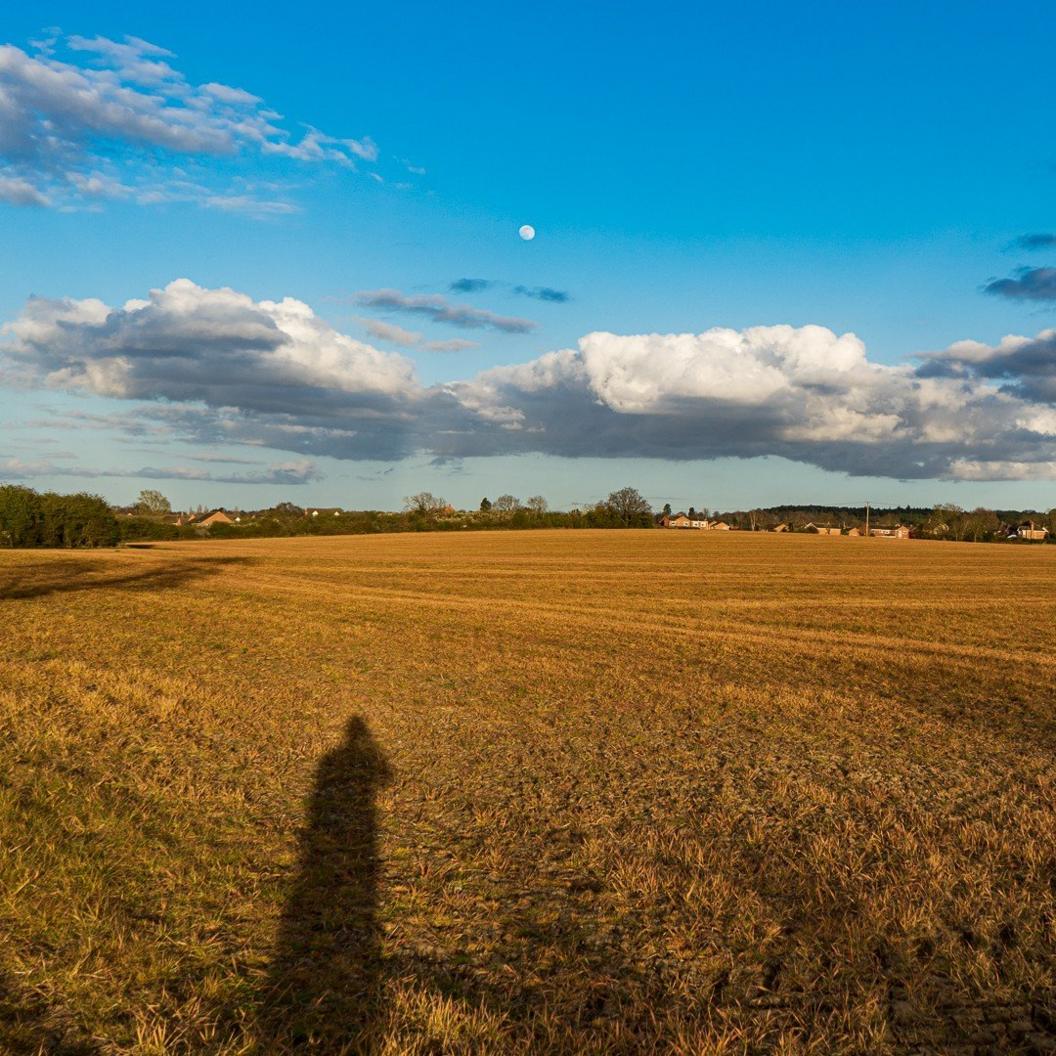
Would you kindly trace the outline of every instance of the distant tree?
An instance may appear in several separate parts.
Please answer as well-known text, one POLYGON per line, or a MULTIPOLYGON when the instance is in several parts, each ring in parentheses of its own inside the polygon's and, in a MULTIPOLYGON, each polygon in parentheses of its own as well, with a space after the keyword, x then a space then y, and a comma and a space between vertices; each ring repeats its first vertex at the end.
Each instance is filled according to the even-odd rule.
POLYGON ((672 505, 668 502, 664 504, 662 512, 664 516, 670 517, 672 513, 672 505))
POLYGON ((536 514, 540 515, 547 512, 548 508, 548 503, 544 496, 539 495, 529 497, 526 501, 527 508, 536 514))
POLYGON ((519 499, 510 494, 502 494, 495 500, 494 507, 499 511, 505 513, 512 513, 520 504, 519 499))
POLYGON ((40 519, 36 545, 51 547, 96 547, 117 545, 119 534, 117 522, 107 502, 99 496, 83 493, 65 495, 49 492, 39 496, 40 519))
POLYGON ((40 497, 31 489, 14 485, 0 486, 0 547, 23 547, 39 545, 39 533, 41 516, 40 497))
POLYGON ((979 507, 967 515, 968 520, 967 531, 975 542, 985 539, 991 539, 1000 531, 1001 523, 994 511, 979 507))
POLYGON ((688 509, 688 515, 690 519, 694 519, 696 516, 696 511, 694 506, 690 506, 688 509))
POLYGON ((137 512, 157 515, 171 513, 171 505, 168 499, 159 491, 151 489, 146 489, 141 491, 135 506, 137 512))
POLYGON ((490 500, 485 496, 480 503, 480 511, 485 513, 489 512, 492 508, 492 504, 490 500))
POLYGON ((651 515, 651 507, 637 489, 630 487, 626 487, 611 493, 605 505, 624 526, 648 526, 651 515))
POLYGON ((428 516, 434 515, 444 509, 447 504, 443 498, 435 496, 430 492, 424 491, 415 494, 404 499, 404 508, 410 512, 428 516))

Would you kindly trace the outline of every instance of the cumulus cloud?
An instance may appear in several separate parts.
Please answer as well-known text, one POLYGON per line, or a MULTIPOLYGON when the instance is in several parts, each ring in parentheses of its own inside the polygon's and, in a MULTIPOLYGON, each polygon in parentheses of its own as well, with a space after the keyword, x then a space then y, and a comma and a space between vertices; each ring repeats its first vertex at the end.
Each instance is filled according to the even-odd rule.
MULTIPOLYGON (((0 45, 0 200, 23 205, 75 205, 93 193, 84 182, 94 177, 108 180, 111 187, 141 187, 175 178, 175 161, 181 157, 205 158, 250 153, 354 168, 358 161, 375 162, 379 151, 371 139, 332 136, 312 127, 296 138, 282 123, 282 118, 246 89, 213 82, 195 86, 167 60, 174 58, 166 49, 131 36, 120 41, 76 36, 65 38, 66 59, 54 55, 60 41, 46 41, 30 52, 11 44, 0 45)), ((220 202, 228 197, 214 187, 211 192, 220 202)), ((258 213, 277 211, 259 208, 245 210, 258 213)), ((137 202, 163 200, 137 197, 137 202)))
POLYGON ((383 352, 340 333, 318 318, 306 304, 291 298, 261 302, 227 288, 209 290, 183 278, 114 309, 98 300, 30 299, 20 317, 3 328, 10 359, 43 379, 45 385, 113 397, 198 401, 207 405, 273 413, 310 413, 333 416, 358 408, 382 415, 417 389, 412 364, 402 357, 383 352))
POLYGON ((1014 277, 991 281, 983 288, 987 293, 1015 300, 1056 301, 1056 268, 1048 267, 1031 268, 1027 267, 1018 269, 1014 277))
POLYGON ((536 450, 566 456, 645 456, 680 459, 776 455, 850 473, 906 478, 955 478, 969 473, 1000 472, 1010 463, 1038 466, 1056 459, 1056 414, 1049 405, 1011 392, 983 377, 914 371, 910 366, 890 366, 869 361, 863 343, 853 334, 837 335, 822 327, 772 326, 736 331, 719 328, 698 334, 586 335, 575 348, 549 353, 530 363, 494 368, 468 381, 449 384, 446 391, 483 423, 479 428, 438 437, 431 450, 450 457, 536 450))
POLYGON ((525 453, 580 457, 660 457, 668 459, 779 456, 838 471, 899 478, 1050 479, 1056 460, 1056 331, 1006 339, 995 346, 963 341, 924 357, 918 366, 875 363, 858 337, 817 326, 768 326, 677 334, 587 333, 575 346, 438 385, 422 386, 408 360, 342 335, 293 298, 261 302, 229 289, 207 290, 185 279, 115 308, 94 300, 32 300, 3 331, 7 370, 34 384, 130 400, 129 410, 104 414, 79 411, 81 425, 178 442, 225 446, 238 444, 315 456, 390 461, 421 455, 443 459, 525 453))
POLYGON ((942 351, 926 356, 918 372, 922 377, 952 377, 993 380, 1000 383, 1003 391, 1025 400, 1046 404, 1056 404, 1056 329, 1045 329, 1033 337, 1007 335, 996 346, 969 340, 957 342, 942 351))
POLYGON ((526 333, 534 329, 536 325, 533 321, 522 318, 501 316, 489 311, 465 305, 452 304, 440 295, 408 295, 394 289, 381 289, 370 291, 362 291, 356 294, 358 304, 374 308, 423 315, 437 322, 468 329, 486 328, 506 333, 526 333))

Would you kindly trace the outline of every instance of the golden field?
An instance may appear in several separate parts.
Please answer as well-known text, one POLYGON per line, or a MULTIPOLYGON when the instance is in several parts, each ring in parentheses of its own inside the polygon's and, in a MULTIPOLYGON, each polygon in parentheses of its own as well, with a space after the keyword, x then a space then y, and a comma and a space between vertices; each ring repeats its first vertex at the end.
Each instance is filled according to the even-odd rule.
POLYGON ((1056 548, 662 531, 552 531, 178 543, 94 553, 0 551, 0 1052, 13 1054, 476 1053, 897 1053, 1052 1052, 1056 1043, 1056 548))

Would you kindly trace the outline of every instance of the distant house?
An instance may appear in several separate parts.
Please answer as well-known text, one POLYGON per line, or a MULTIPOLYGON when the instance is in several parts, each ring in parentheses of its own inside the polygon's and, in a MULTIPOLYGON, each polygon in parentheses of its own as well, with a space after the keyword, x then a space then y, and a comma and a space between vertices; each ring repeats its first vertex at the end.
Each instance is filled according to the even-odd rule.
POLYGON ((791 531, 791 525, 787 522, 781 522, 772 528, 771 531, 777 533, 783 533, 791 531))
POLYGON ((673 516, 665 515, 660 522, 666 528, 706 530, 715 526, 704 517, 695 513, 691 516, 681 512, 673 516))
POLYGON ((900 524, 890 526, 883 525, 870 527, 869 533, 871 537, 900 539, 909 539, 911 536, 911 529, 907 526, 900 524))
POLYGON ((227 512, 222 509, 219 509, 212 512, 197 523, 203 527, 209 527, 214 524, 235 524, 241 520, 240 516, 233 517, 229 516, 227 512))
POLYGON ((343 512, 340 508, 312 508, 305 511, 305 516, 314 518, 325 517, 340 517, 343 512))
POLYGON ((1036 527, 1034 522, 1032 521, 1018 527, 1015 534, 1017 538, 1029 541, 1044 541, 1049 533, 1047 528, 1043 527, 1036 527))
POLYGON ((863 535, 864 531, 857 527, 851 527, 846 533, 848 537, 859 537, 863 535))
POLYGON ((842 527, 828 524, 817 524, 810 522, 804 526, 804 531, 811 532, 821 535, 837 536, 842 535, 843 531, 842 527))
POLYGON ((731 527, 728 523, 721 521, 716 521, 714 522, 706 523, 706 527, 710 530, 726 531, 730 531, 731 527))

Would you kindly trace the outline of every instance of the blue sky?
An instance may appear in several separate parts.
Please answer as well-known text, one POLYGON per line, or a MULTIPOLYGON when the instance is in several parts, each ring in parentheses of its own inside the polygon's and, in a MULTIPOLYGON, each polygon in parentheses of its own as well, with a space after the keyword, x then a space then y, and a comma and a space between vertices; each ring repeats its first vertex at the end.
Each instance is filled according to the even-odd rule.
POLYGON ((277 500, 389 508, 424 487, 463 505, 503 491, 546 494, 555 505, 589 501, 630 482, 656 502, 723 508, 797 500, 1056 506, 1056 342, 1052 341, 1055 244, 1016 245, 1016 239, 1055 231, 1056 152, 1049 143, 1053 14, 1046 4, 1022 4, 1006 19, 985 4, 725 5, 540 4, 517 10, 396 3, 377 9, 315 5, 296 19, 261 19, 259 4, 183 4, 176 10, 102 3, 45 5, 6 15, 0 77, 0 320, 0 477, 58 489, 87 486, 121 502, 154 485, 180 504, 264 505, 277 500), (311 319, 274 307, 287 297, 303 304, 311 319), (521 223, 537 227, 533 242, 517 238, 521 223))

